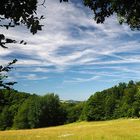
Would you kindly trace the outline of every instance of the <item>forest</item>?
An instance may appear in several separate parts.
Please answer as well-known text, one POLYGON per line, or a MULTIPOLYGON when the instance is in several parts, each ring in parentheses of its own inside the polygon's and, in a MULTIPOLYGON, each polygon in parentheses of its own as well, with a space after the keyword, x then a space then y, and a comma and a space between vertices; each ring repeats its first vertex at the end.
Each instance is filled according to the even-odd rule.
POLYGON ((0 89, 0 130, 19 129, 24 129, 39 128, 53 126, 61 125, 78 121, 99 121, 116 119, 121 118, 136 118, 140 117, 140 82, 129 81, 128 83, 121 83, 111 88, 104 90, 100 92, 97 92, 90 96, 87 101, 68 101, 60 100, 58 95, 51 93, 42 96, 34 94, 25 93, 14 90, 0 89))

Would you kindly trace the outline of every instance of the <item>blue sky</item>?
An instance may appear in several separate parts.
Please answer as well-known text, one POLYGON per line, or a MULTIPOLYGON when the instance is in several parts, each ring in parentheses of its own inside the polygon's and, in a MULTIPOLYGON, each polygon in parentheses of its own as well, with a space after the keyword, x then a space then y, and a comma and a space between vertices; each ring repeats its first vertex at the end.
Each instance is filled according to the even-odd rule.
POLYGON ((9 49, 0 48, 0 63, 4 65, 12 59, 17 58, 18 60, 15 66, 15 69, 9 73, 9 80, 17 81, 18 83, 13 87, 18 90, 42 95, 53 92, 59 95, 61 99, 85 100, 93 93, 113 86, 121 82, 127 82, 130 80, 139 81, 140 77, 140 31, 131 31, 127 25, 119 25, 115 15, 106 20, 105 24, 96 24, 93 18, 92 12, 87 8, 85 7, 79 2, 72 0, 68 3, 59 3, 59 0, 46 0, 46 8, 39 6, 38 11, 39 16, 43 14, 46 18, 41 22, 44 26, 42 31, 35 35, 32 35, 26 27, 22 26, 7 30, 1 28, 0 32, 4 32, 7 36, 17 40, 25 40, 28 44, 24 46, 16 44, 9 46, 9 49))

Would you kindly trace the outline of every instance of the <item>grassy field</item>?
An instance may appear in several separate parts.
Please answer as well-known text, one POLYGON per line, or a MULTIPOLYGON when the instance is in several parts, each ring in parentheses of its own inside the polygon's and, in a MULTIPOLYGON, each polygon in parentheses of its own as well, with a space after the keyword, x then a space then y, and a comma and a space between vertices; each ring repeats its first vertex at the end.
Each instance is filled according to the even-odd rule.
POLYGON ((25 130, 16 130, 4 131, 0 131, 0 140, 140 140, 140 120, 136 119, 126 119, 122 120, 105 121, 101 122, 83 122, 70 124, 62 126, 46 128, 39 129, 25 130))

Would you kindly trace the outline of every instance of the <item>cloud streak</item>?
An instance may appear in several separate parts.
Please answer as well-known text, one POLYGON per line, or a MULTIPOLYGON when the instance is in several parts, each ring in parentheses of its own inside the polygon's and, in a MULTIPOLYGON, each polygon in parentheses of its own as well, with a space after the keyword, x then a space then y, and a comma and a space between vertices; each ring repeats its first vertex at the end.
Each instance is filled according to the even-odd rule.
POLYGON ((120 78, 120 74, 129 72, 132 78, 136 76, 140 72, 136 69, 139 69, 140 59, 139 54, 140 50, 139 45, 140 44, 139 33, 135 31, 130 30, 127 25, 120 26, 117 22, 115 16, 112 17, 105 22, 105 24, 96 24, 92 19, 92 15, 91 11, 87 8, 83 7, 80 3, 76 3, 70 2, 66 4, 57 2, 57 0, 46 0, 46 9, 41 7, 37 10, 40 14, 40 15, 44 14, 46 18, 41 22, 45 25, 43 31, 33 36, 23 27, 17 27, 17 29, 12 29, 8 30, 0 29, 0 31, 17 40, 21 40, 21 38, 29 43, 27 46, 15 45, 7 50, 0 48, 0 60, 1 64, 5 64, 9 60, 16 58, 19 60, 16 65, 18 71, 25 72, 31 72, 34 74, 26 76, 21 76, 21 78, 31 80, 37 80, 35 73, 66 73, 70 71, 74 68, 76 73, 80 74, 84 72, 90 75, 90 71, 84 71, 84 67, 91 68, 95 68, 99 67, 100 71, 99 73, 93 71, 94 75, 90 78, 85 79, 81 76, 78 80, 73 77, 69 77, 71 81, 82 82, 86 82, 94 80, 98 80, 98 77, 112 76, 113 77, 120 78), (104 67, 110 67, 112 71, 104 72, 104 67), (131 65, 133 64, 138 65, 131 70, 131 65), (114 73, 114 69, 119 74, 109 74, 114 73), (117 67, 113 69, 114 65, 117 67), (33 69, 29 67, 33 67, 33 69))

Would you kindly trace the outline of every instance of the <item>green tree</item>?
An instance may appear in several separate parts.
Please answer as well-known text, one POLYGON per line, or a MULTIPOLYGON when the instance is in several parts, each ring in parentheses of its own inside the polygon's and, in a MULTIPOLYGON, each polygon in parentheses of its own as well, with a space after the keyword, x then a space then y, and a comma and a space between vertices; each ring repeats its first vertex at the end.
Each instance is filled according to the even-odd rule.
POLYGON ((56 95, 52 93, 53 94, 48 94, 42 97, 41 105, 42 107, 42 111, 40 119, 40 127, 53 126, 63 124, 65 120, 62 120, 65 118, 61 117, 64 115, 62 113, 64 112, 65 113, 63 109, 60 104, 60 101, 58 95, 56 95))
POLYGON ((13 127, 17 129, 33 128, 35 128, 39 127, 39 121, 41 113, 41 106, 40 97, 39 97, 35 95, 30 97, 22 104, 22 105, 19 109, 17 115, 15 117, 14 121, 14 125, 13 127))
POLYGON ((63 105, 66 110, 67 115, 66 116, 67 120, 66 118, 66 123, 70 123, 78 121, 82 118, 81 117, 83 110, 85 102, 79 102, 73 103, 69 103, 65 102, 67 103, 63 103, 63 105))
POLYGON ((104 103, 104 96, 103 98, 102 93, 98 92, 96 93, 90 97, 87 101, 86 105, 85 106, 85 116, 87 121, 90 121, 97 120, 95 121, 100 120, 104 120, 105 115, 104 106, 105 108, 104 103))
POLYGON ((0 130, 3 130, 11 128, 12 124, 12 120, 11 117, 12 119, 11 112, 9 111, 9 107, 7 106, 5 106, 2 111, 0 115, 0 130))
POLYGON ((83 111, 84 113, 84 118, 89 121, 96 120, 104 120, 117 118, 128 117, 139 117, 140 115, 140 96, 139 87, 140 87, 139 83, 136 83, 132 81, 131 80, 128 84, 124 83, 119 83, 119 85, 117 86, 115 86, 109 89, 103 90, 105 91, 98 92, 91 96, 86 103, 86 105, 83 111))
POLYGON ((113 117, 114 110, 116 107, 116 96, 112 93, 108 94, 108 95, 105 100, 105 119, 112 119, 113 117))
POLYGON ((135 99, 132 106, 133 106, 134 112, 133 111, 133 116, 138 117, 140 117, 140 89, 138 85, 138 89, 137 92, 134 97, 135 99))
POLYGON ((0 129, 4 130, 5 129, 10 129, 12 127, 13 123, 14 117, 16 114, 19 108, 24 101, 25 100, 29 97, 29 94, 21 93, 18 92, 14 90, 1 89, 0 92, 0 124, 1 128, 0 129))

